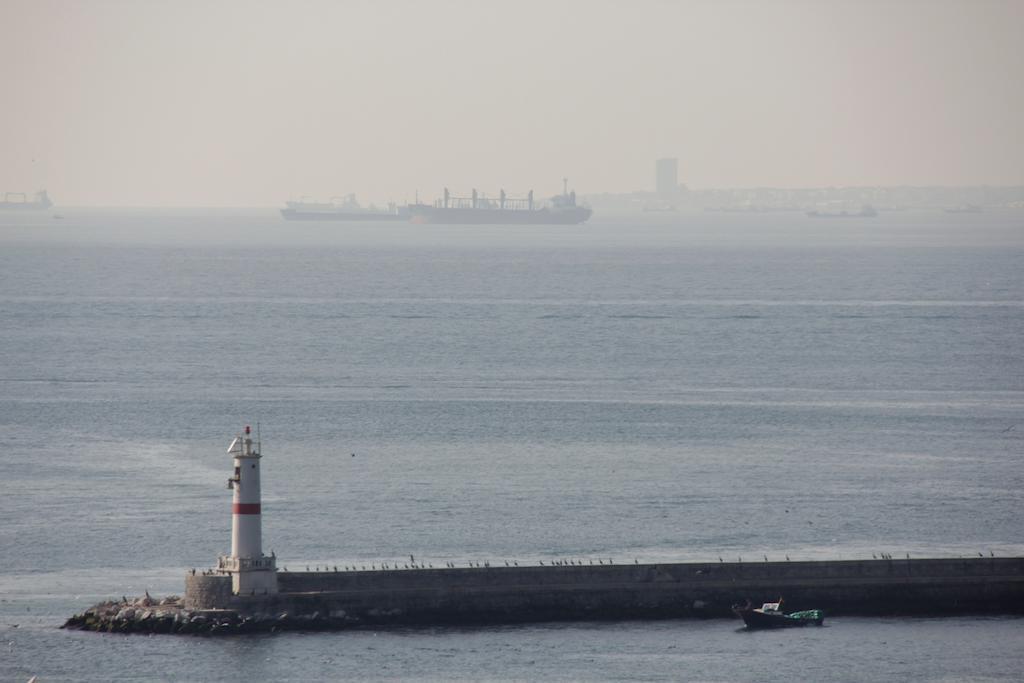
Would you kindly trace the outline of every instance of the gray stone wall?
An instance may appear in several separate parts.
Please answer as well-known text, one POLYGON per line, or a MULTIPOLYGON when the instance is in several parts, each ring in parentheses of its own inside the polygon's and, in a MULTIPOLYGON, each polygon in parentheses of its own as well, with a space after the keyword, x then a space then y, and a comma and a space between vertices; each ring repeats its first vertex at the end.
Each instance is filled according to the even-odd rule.
POLYGON ((629 584, 682 583, 696 587, 724 582, 751 584, 764 581, 769 583, 818 582, 834 579, 847 581, 901 579, 909 577, 933 580, 946 579, 981 580, 998 577, 1024 577, 1024 558, 976 558, 968 559, 840 561, 834 562, 780 562, 594 565, 571 566, 516 567, 330 572, 278 572, 279 590, 283 592, 308 592, 429 589, 558 586, 596 588, 629 584))
POLYGON ((185 608, 191 610, 220 609, 228 608, 233 601, 230 577, 225 575, 212 575, 194 574, 190 573, 186 575, 184 603, 185 608))
POLYGON ((189 577, 185 603, 200 608, 236 609, 248 613, 333 616, 344 616, 360 623, 445 623, 530 621, 560 619, 703 617, 729 616, 734 603, 773 601, 784 596, 789 610, 821 608, 832 614, 899 614, 1024 613, 1024 558, 977 558, 965 560, 884 560, 841 562, 788 562, 520 567, 333 572, 279 572, 280 595, 264 597, 231 596, 228 577, 189 577))

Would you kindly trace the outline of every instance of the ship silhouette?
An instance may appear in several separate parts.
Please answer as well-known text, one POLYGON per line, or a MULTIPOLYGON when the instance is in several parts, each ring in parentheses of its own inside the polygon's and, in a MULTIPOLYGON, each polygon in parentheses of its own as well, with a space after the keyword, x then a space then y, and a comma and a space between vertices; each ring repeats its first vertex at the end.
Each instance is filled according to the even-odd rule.
POLYGON ((531 189, 525 198, 509 197, 502 189, 496 199, 483 196, 473 189, 470 197, 452 196, 448 188, 444 188, 443 199, 437 200, 432 205, 417 203, 409 206, 410 220, 415 223, 456 224, 578 224, 586 221, 592 214, 592 209, 577 204, 575 191, 568 191, 567 179, 563 179, 563 193, 550 198, 548 205, 540 206, 534 201, 534 193, 531 189))

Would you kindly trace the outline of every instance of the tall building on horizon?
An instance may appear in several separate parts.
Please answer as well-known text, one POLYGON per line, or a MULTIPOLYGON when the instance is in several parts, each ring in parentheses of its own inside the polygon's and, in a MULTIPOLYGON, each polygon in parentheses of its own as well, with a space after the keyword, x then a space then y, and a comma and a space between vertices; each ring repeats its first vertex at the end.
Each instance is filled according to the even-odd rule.
POLYGON ((677 158, 661 158, 656 161, 656 191, 659 196, 672 196, 679 192, 678 175, 678 162, 677 158))

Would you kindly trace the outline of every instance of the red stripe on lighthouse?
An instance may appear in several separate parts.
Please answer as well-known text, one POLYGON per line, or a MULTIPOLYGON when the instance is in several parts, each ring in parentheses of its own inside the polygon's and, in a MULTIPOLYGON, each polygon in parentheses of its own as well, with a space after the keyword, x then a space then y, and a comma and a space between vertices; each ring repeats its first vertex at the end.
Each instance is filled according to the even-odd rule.
POLYGON ((261 505, 258 503, 233 503, 232 510, 233 514, 261 514, 261 505))

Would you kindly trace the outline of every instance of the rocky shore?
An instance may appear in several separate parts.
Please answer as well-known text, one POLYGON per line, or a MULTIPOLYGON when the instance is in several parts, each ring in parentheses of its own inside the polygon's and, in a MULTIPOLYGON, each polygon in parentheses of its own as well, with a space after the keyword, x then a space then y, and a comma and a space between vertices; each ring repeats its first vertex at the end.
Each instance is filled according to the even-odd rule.
POLYGON ((190 610, 185 608, 183 599, 176 595, 157 600, 147 596, 133 600, 125 599, 101 602, 68 619, 61 628, 65 629, 128 634, 226 635, 236 634, 269 633, 287 630, 334 630, 352 625, 356 621, 343 614, 323 615, 316 612, 307 615, 271 614, 260 613, 246 614, 231 610, 190 610))

